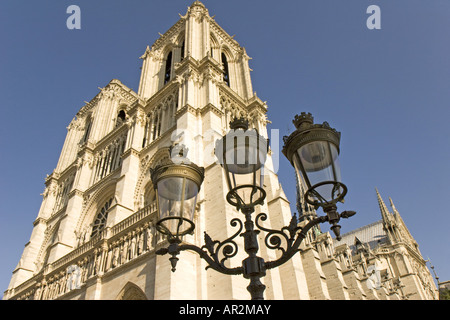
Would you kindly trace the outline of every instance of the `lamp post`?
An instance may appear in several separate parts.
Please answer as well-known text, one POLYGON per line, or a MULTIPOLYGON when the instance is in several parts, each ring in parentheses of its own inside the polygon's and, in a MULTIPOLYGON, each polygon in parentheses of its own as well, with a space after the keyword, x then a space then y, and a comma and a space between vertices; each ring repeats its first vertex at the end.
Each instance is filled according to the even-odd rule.
POLYGON ((268 150, 268 141, 254 129, 249 129, 248 122, 243 119, 236 119, 230 123, 230 132, 216 142, 215 154, 224 170, 228 186, 227 201, 244 215, 244 222, 237 218, 231 219, 230 224, 238 230, 229 238, 221 242, 213 239, 205 232, 204 238, 205 244, 201 247, 182 242, 181 236, 194 232, 195 225, 192 220, 197 194, 203 180, 204 169, 192 164, 186 165, 188 161, 180 160, 180 164, 170 163, 161 165, 151 170, 151 177, 158 195, 158 208, 159 216, 156 229, 167 236, 169 246, 158 250, 156 254, 160 255, 169 254, 173 272, 176 268, 177 256, 183 250, 194 251, 208 263, 207 267, 228 275, 242 275, 251 282, 247 288, 253 300, 263 300, 265 286, 261 281, 267 270, 278 267, 292 258, 299 250, 300 245, 310 229, 317 224, 329 221, 332 229, 339 239, 339 228, 337 224, 340 219, 352 216, 355 212, 346 210, 340 214, 336 212, 336 202, 343 200, 348 189, 340 181, 339 167, 337 160, 340 134, 326 124, 314 126, 311 115, 302 114, 294 119, 297 129, 291 136, 285 138, 283 152, 294 166, 299 179, 304 179, 309 187, 304 199, 317 208, 321 206, 328 215, 315 218, 302 227, 298 226, 297 216, 293 215, 289 225, 277 230, 265 228, 261 223, 267 219, 267 213, 259 213, 253 221, 252 215, 256 205, 263 205, 266 194, 263 188, 264 166, 268 150), (257 255, 259 248, 257 237, 261 231, 266 232, 264 242, 268 249, 281 250, 281 257, 272 261, 266 261, 257 255), (225 262, 237 254, 239 248, 234 239, 238 236, 244 237, 244 249, 247 255, 240 266, 232 268, 225 266, 225 262))

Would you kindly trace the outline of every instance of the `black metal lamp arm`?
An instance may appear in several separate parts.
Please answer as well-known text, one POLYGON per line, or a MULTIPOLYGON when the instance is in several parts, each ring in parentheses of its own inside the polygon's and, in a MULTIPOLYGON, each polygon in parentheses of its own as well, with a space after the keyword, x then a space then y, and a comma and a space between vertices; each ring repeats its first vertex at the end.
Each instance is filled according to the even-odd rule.
POLYGON ((236 218, 229 223, 234 227, 238 226, 238 230, 230 237, 222 242, 212 240, 210 236, 205 232, 205 244, 201 248, 197 246, 189 244, 180 244, 183 242, 179 238, 171 237, 168 239, 169 243, 169 247, 160 249, 155 253, 159 255, 171 254, 170 260, 172 265, 172 271, 175 272, 179 253, 186 250, 194 251, 203 259, 208 263, 206 269, 211 268, 223 274, 234 275, 242 274, 245 278, 250 279, 250 284, 247 288, 254 300, 262 300, 265 287, 260 281, 261 277, 265 276, 266 270, 275 268, 283 264, 289 260, 297 253, 302 242, 306 237, 309 230, 313 227, 319 224, 327 221, 333 224, 333 228, 340 218, 348 218, 356 213, 353 211, 345 211, 340 214, 333 209, 331 213, 327 212, 327 216, 318 217, 310 221, 303 227, 299 227, 296 215, 293 216, 289 225, 279 230, 273 230, 261 226, 260 221, 265 221, 267 218, 267 214, 261 213, 256 216, 255 223, 259 230, 254 230, 251 215, 252 210, 245 213, 246 218, 245 225, 245 232, 241 233, 244 228, 244 224, 241 220, 236 218), (261 258, 256 255, 258 250, 257 237, 260 231, 268 232, 264 240, 266 245, 269 249, 282 250, 282 256, 276 260, 266 262, 261 258), (243 262, 242 267, 229 268, 225 266, 225 261, 230 258, 234 257, 237 253, 239 248, 234 239, 239 235, 244 237, 244 247, 249 256, 243 262))
POLYGON ((275 268, 283 264, 292 258, 296 253, 300 251, 299 247, 307 235, 307 232, 313 227, 321 223, 328 221, 328 217, 326 216, 317 217, 309 222, 303 227, 298 227, 296 222, 297 222, 296 216, 294 215, 289 226, 281 228, 281 231, 268 229, 263 227, 259 224, 259 219, 264 221, 267 217, 266 213, 261 213, 256 218, 256 224, 258 228, 266 232, 265 242, 268 248, 282 251, 281 257, 276 260, 264 262, 266 269, 270 269, 275 268), (297 233, 298 230, 302 230, 301 231, 297 233), (288 231, 289 235, 285 233, 288 231), (281 235, 284 239, 280 238, 281 235), (283 248, 283 242, 285 243, 283 248))
MULTIPOLYGON (((270 269, 275 268, 283 264, 292 258, 296 253, 300 251, 299 247, 306 237, 309 230, 317 225, 328 221, 333 224, 332 227, 333 229, 340 218, 348 218, 354 215, 357 212, 351 211, 345 211, 340 214, 333 210, 334 216, 330 215, 317 217, 310 221, 303 227, 298 227, 297 216, 294 214, 289 225, 279 230, 268 229, 261 226, 260 221, 265 221, 267 218, 267 214, 261 212, 256 218, 255 223, 260 230, 267 232, 265 239, 265 243, 268 248, 273 249, 280 250, 282 253, 281 257, 276 260, 265 262, 265 268, 270 269)), ((340 237, 337 233, 337 238, 340 239, 340 237)))
POLYGON ((196 252, 199 256, 207 262, 207 266, 206 269, 211 268, 223 274, 236 275, 244 273, 243 267, 229 268, 225 266, 225 261, 230 258, 234 257, 238 251, 238 245, 232 240, 240 235, 243 228, 243 222, 236 218, 230 221, 230 225, 234 227, 238 226, 238 230, 229 238, 221 242, 212 240, 210 236, 205 232, 204 238, 206 243, 201 248, 197 246, 189 244, 181 244, 181 239, 169 238, 168 240, 170 244, 168 248, 162 248, 155 252, 156 254, 161 255, 169 254, 173 256, 170 258, 172 265, 172 271, 176 271, 176 266, 178 259, 176 256, 182 251, 188 250, 196 252))

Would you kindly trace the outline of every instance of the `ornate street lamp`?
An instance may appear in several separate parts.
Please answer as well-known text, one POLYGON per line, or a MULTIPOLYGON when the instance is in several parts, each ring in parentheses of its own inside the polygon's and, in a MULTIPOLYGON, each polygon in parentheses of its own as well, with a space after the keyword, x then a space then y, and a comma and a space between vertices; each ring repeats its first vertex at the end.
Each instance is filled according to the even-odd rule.
MULTIPOLYGON (((197 196, 204 178, 204 168, 198 166, 190 162, 186 157, 187 150, 184 148, 171 159, 168 159, 163 163, 150 170, 151 177, 157 197, 158 217, 156 224, 156 229, 160 232, 168 237, 169 243, 177 244, 181 242, 181 237, 187 234, 192 234, 196 226, 193 222, 197 196)), ((174 269, 178 259, 174 257, 172 263, 174 269)), ((171 148, 169 153, 173 153, 171 148)))
MULTIPOLYGON (((341 181, 340 168, 338 158, 341 133, 330 127, 328 123, 318 124, 313 124, 313 116, 309 113, 302 112, 301 115, 297 115, 293 122, 297 129, 288 137, 284 137, 284 146, 282 152, 288 159, 295 168, 298 179, 305 182, 308 188, 304 195, 300 194, 299 196, 304 196, 305 201, 316 208, 321 207, 327 214, 332 229, 335 234, 337 239, 340 240, 340 227, 337 223, 339 220, 340 216, 336 211, 336 202, 343 202, 345 196, 347 192, 347 188, 341 181)), ((349 214, 353 215, 354 211, 349 211, 345 213, 347 218, 349 214)))
POLYGON ((248 120, 241 118, 230 123, 230 131, 221 139, 216 142, 215 154, 224 170, 229 191, 227 195, 227 201, 238 209, 244 213, 249 211, 253 212, 256 205, 263 204, 266 194, 263 188, 264 166, 268 150, 268 141, 262 136, 258 134, 257 130, 248 128, 248 120))
POLYGON ((235 218, 230 221, 231 226, 238 230, 229 238, 221 242, 213 240, 205 231, 205 245, 200 247, 182 242, 181 236, 193 232, 195 225, 192 220, 193 208, 189 204, 186 208, 183 200, 195 198, 203 179, 203 170, 192 164, 189 170, 182 164, 165 164, 152 170, 152 179, 158 192, 159 214, 157 229, 168 237, 169 247, 157 250, 156 255, 171 254, 172 272, 176 269, 177 256, 181 251, 188 250, 194 251, 208 263, 207 269, 211 268, 223 274, 236 275, 241 274, 251 282, 247 288, 253 300, 262 300, 265 287, 259 280, 266 275, 266 270, 278 267, 292 258, 299 250, 300 245, 310 229, 319 223, 330 222, 335 233, 339 237, 338 219, 351 217, 356 212, 346 211, 340 214, 336 210, 336 201, 343 201, 347 188, 341 182, 337 157, 339 150, 339 133, 325 124, 320 127, 312 124, 312 117, 302 114, 293 121, 299 124, 296 131, 289 137, 285 138, 283 152, 293 164, 298 175, 305 180, 308 186, 307 201, 317 207, 322 206, 327 215, 315 218, 302 227, 298 226, 297 216, 294 214, 289 225, 275 231, 264 227, 260 224, 268 218, 266 213, 259 213, 253 222, 252 216, 255 206, 263 204, 266 194, 263 188, 263 171, 268 149, 268 141, 255 130, 248 128, 248 122, 243 119, 237 119, 230 123, 231 131, 216 143, 215 153, 225 173, 229 190, 226 198, 229 203, 244 214, 245 221, 235 218), (264 240, 266 246, 270 249, 282 251, 277 260, 267 261, 257 255, 259 248, 257 237, 261 231, 266 232, 264 240), (244 249, 248 256, 242 262, 242 266, 232 268, 225 266, 226 261, 236 255, 239 249, 234 239, 239 236, 244 237, 244 249))
POLYGON ((193 220, 197 196, 202 182, 204 169, 200 168, 193 164, 164 164, 153 169, 152 176, 157 195, 157 200, 159 217, 156 227, 160 232, 172 238, 180 239, 181 236, 192 233, 195 227, 193 220))

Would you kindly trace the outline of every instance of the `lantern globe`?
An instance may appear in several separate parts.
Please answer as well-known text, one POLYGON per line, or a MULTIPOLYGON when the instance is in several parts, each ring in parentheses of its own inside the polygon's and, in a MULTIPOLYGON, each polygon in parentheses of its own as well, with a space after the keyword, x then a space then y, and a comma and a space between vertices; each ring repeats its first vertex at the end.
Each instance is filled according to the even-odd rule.
POLYGON ((242 118, 233 120, 230 124, 231 130, 223 137, 216 141, 215 154, 219 163, 223 168, 226 178, 228 188, 227 201, 241 211, 252 208, 256 205, 262 204, 266 196, 263 186, 264 178, 264 164, 267 158, 268 146, 268 140, 258 133, 257 129, 249 129, 247 120, 242 118))
POLYGON ((308 189, 303 196, 306 202, 313 205, 336 203, 338 201, 342 201, 347 191, 346 187, 341 181, 341 177, 339 161, 339 155, 340 133, 330 127, 328 123, 318 124, 314 124, 312 115, 302 112, 301 115, 297 115, 293 121, 296 126, 297 130, 288 137, 284 137, 284 142, 283 153, 288 159, 294 167, 299 180, 304 181, 308 189))
POLYGON ((164 164, 160 164, 151 170, 151 178, 157 195, 158 217, 156 225, 157 230, 170 238, 174 238, 178 239, 182 236, 193 233, 195 225, 193 221, 198 194, 204 178, 204 169, 192 163, 174 163, 169 160, 164 164))

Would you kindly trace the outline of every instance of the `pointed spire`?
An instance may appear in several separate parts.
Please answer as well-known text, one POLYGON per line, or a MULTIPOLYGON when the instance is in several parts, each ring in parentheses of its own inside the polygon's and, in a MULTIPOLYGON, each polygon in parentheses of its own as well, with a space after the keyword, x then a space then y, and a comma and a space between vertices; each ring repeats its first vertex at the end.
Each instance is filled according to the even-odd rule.
POLYGON ((393 212, 395 215, 399 215, 399 213, 396 208, 394 204, 392 199, 391 198, 390 196, 389 198, 391 207, 392 207, 393 212))
POLYGON ((391 244, 397 243, 399 240, 399 234, 398 230, 399 224, 399 218, 401 221, 401 218, 394 206, 392 201, 390 198, 391 206, 393 206, 395 216, 390 214, 379 193, 377 189, 377 195, 383 220, 383 224, 388 237, 391 244))
POLYGON ((381 196, 377 188, 375 188, 376 190, 378 202, 380 209, 383 221, 386 222, 390 221, 390 213, 381 196))
POLYGON ((359 248, 360 247, 362 246, 362 242, 358 239, 359 238, 355 236, 354 243, 355 246, 359 248))
POLYGON ((393 211, 393 220, 392 224, 395 224, 397 229, 401 230, 398 235, 401 239, 403 241, 411 243, 413 248, 416 248, 419 253, 417 246, 417 243, 411 234, 400 214, 396 208, 391 198, 389 198, 391 207, 392 207, 393 211))
POLYGON ((369 251, 367 245, 363 243, 360 239, 355 236, 354 244, 356 252, 359 253, 368 253, 369 251))

